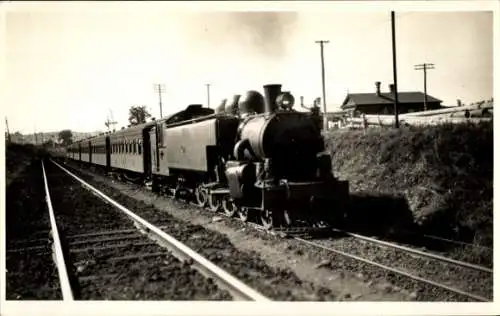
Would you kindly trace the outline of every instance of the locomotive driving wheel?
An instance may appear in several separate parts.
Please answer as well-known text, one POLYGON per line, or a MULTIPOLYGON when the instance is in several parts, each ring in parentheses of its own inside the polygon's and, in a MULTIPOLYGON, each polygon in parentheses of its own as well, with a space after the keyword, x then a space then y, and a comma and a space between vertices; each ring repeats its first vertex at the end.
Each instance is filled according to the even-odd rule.
POLYGON ((205 207, 207 203, 208 199, 206 190, 200 185, 196 187, 195 192, 194 192, 197 205, 201 207, 205 207))
POLYGON ((221 198, 218 196, 214 194, 209 194, 208 197, 208 203, 209 209, 213 212, 217 212, 220 210, 221 206, 221 198))
POLYGON ((275 224, 275 215, 271 210, 267 209, 261 211, 261 220, 263 227, 267 230, 272 229, 275 224))
POLYGON ((241 207, 238 209, 238 213, 239 217, 243 222, 247 222, 249 218, 249 209, 246 207, 241 207))
POLYGON ((237 208, 236 204, 232 200, 229 195, 228 195, 224 197, 222 201, 222 207, 226 216, 231 217, 233 217, 237 211, 238 208, 237 208))

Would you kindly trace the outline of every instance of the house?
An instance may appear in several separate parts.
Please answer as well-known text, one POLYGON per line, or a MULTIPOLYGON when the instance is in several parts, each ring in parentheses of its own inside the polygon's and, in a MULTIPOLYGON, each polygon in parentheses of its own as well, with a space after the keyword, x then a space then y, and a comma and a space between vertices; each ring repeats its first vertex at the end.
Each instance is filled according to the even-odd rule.
MULTIPOLYGON (((380 92, 380 83, 378 80, 375 84, 377 90, 373 93, 360 93, 348 94, 340 108, 345 111, 350 111, 355 117, 362 113, 367 114, 394 114, 394 84, 389 84, 389 92, 380 92)), ((398 92, 398 111, 400 114, 413 112, 424 111, 425 110, 424 103, 425 94, 417 91, 418 92, 398 92)), ((441 103, 443 102, 427 94, 427 110, 433 110, 442 108, 441 103)))

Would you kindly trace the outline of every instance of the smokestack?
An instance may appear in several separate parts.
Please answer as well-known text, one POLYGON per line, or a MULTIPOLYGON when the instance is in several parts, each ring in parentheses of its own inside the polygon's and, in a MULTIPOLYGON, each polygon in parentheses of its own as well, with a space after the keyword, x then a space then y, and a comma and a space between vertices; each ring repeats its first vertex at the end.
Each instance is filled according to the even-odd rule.
POLYGON ((391 94, 394 94, 395 93, 394 84, 389 84, 389 90, 391 94))
POLYGON ((281 89, 282 85, 280 84, 270 84, 268 85, 264 85, 264 89, 265 107, 264 112, 267 113, 275 113, 278 108, 278 106, 276 102, 277 97, 281 94, 281 89))
POLYGON ((460 99, 457 99, 457 105, 458 107, 462 106, 462 104, 460 99))
POLYGON ((375 83, 376 89, 376 95, 379 96, 381 95, 380 89, 381 83, 380 81, 376 81, 375 83))
POLYGON ((224 113, 225 111, 225 104, 226 106, 227 99, 223 99, 221 103, 216 107, 215 112, 218 113, 224 113))
POLYGON ((235 95, 234 95, 232 100, 231 103, 226 104, 225 111, 225 112, 229 114, 236 115, 238 114, 238 106, 241 95, 237 94, 235 95))

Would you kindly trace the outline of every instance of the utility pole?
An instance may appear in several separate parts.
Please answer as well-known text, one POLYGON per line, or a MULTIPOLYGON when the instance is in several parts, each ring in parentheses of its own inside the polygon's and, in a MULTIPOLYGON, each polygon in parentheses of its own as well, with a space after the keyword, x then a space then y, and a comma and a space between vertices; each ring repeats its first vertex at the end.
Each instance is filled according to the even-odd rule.
POLYGON ((9 143, 11 143, 11 137, 8 124, 8 120, 6 116, 5 118, 7 133, 8 144, 9 143))
POLYGON ((395 124, 395 128, 399 128, 398 106, 398 98, 397 79, 396 46, 395 22, 395 15, 394 11, 391 11, 392 36, 392 45, 393 65, 393 69, 394 91, 394 95, 395 93, 394 102, 394 106, 395 124))
POLYGON ((206 84, 207 90, 207 105, 209 109, 210 107, 210 86, 211 86, 210 84, 206 84))
POLYGON ((161 119, 162 117, 162 93, 166 92, 165 91, 165 88, 163 84, 155 84, 154 86, 155 92, 158 92, 159 98, 160 116, 161 119))
POLYGON ((427 78, 426 80, 427 74, 427 69, 434 69, 434 64, 430 63, 425 63, 421 64, 415 65, 415 70, 423 70, 424 74, 424 111, 427 111, 427 78))
POLYGON ((330 43, 328 42, 330 41, 323 40, 315 41, 315 42, 320 44, 321 61, 322 75, 322 95, 324 115, 323 120, 323 127, 324 131, 327 131, 328 126, 327 121, 326 100, 325 76, 324 57, 324 44, 330 43))

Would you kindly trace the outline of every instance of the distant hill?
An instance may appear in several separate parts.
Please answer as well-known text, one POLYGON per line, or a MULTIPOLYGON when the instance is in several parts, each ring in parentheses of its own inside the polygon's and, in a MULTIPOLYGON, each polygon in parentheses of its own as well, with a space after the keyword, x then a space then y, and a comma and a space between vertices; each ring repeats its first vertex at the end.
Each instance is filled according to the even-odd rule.
MULTIPOLYGON (((26 144, 41 144, 49 140, 51 140, 56 143, 60 143, 58 135, 60 131, 55 132, 42 132, 34 134, 23 134, 16 132, 11 134, 11 141, 15 143, 26 144)), ((89 137, 91 137, 99 134, 102 131, 96 131, 87 133, 83 132, 78 132, 72 131, 73 137, 73 141, 75 141, 89 137)))

